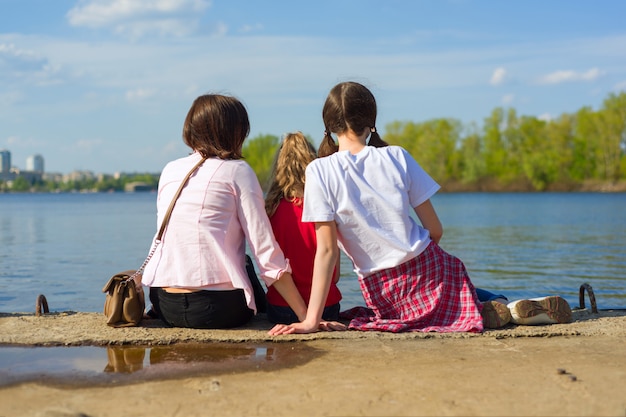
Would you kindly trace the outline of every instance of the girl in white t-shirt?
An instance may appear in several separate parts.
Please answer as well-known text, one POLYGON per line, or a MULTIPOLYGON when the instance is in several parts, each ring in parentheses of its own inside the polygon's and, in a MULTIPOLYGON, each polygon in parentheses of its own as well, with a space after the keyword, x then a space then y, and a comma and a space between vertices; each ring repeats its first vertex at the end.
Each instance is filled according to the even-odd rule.
POLYGON ((318 330, 335 263, 341 248, 352 261, 368 308, 352 310, 351 329, 399 332, 403 331, 482 332, 483 324, 479 299, 462 262, 437 246, 444 230, 430 200, 440 187, 402 147, 386 145, 376 131, 376 103, 371 91, 354 81, 337 84, 330 92, 323 109, 325 136, 318 152, 320 157, 307 166, 302 222, 315 222, 317 243, 311 296, 305 321, 288 325, 276 325, 269 334, 307 333, 318 330), (416 213, 421 225, 411 217, 412 210, 416 213), (330 134, 337 134, 338 146, 330 134))

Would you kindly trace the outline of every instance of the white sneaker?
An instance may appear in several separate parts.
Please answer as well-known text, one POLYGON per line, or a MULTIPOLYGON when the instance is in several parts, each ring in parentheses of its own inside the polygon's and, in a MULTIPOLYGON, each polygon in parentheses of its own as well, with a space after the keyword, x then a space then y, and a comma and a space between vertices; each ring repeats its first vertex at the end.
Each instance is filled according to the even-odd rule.
POLYGON ((546 297, 536 298, 525 300, 519 300, 511 302, 507 305, 511 313, 511 322, 515 324, 530 325, 538 325, 564 323, 568 323, 572 321, 572 314, 571 309, 566 300, 559 296, 550 296, 546 297))

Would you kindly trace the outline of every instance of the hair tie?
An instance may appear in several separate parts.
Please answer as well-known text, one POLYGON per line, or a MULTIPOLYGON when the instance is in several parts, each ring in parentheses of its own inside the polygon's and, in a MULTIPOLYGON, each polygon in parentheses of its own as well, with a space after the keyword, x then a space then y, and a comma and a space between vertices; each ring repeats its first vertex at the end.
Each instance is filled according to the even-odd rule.
POLYGON ((324 130, 324 136, 330 136, 330 132, 328 130, 324 130))
POLYGON ((376 127, 371 127, 370 129, 371 133, 375 133, 377 132, 376 127))

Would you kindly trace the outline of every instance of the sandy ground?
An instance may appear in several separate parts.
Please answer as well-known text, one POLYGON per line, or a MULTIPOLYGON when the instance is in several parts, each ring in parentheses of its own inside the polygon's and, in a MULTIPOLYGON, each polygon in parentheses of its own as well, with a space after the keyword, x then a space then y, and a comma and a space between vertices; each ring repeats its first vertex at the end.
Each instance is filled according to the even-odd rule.
POLYGON ((511 415, 626 416, 626 311, 601 311, 597 315, 581 309, 574 312, 574 323, 545 326, 513 326, 480 334, 388 333, 354 331, 271 337, 266 334, 271 325, 259 318, 243 329, 217 331, 167 328, 152 320, 137 328, 114 329, 106 326, 102 315, 95 313, 54 313, 36 317, 32 314, 0 314, 0 344, 4 346, 109 346, 112 350, 124 346, 151 347, 153 354, 160 347, 172 345, 182 353, 187 345, 228 346, 236 350, 252 344, 261 345, 276 358, 275 363, 226 358, 210 371, 193 370, 193 363, 179 365, 169 373, 100 383, 86 382, 63 384, 56 381, 28 381, 0 388, 0 417, 17 416, 323 416, 511 415))

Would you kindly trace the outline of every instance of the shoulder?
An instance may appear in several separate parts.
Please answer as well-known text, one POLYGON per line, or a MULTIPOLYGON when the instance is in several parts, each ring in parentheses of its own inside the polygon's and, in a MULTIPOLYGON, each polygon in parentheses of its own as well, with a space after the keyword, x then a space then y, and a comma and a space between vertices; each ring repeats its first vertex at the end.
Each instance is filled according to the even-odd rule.
POLYGON ((339 163, 342 157, 341 152, 337 152, 335 153, 324 157, 313 159, 315 160, 311 161, 307 167, 307 171, 310 169, 314 171, 318 171, 331 166, 335 165, 339 163))
POLYGON ((257 192, 261 188, 256 174, 249 164, 245 161, 240 159, 238 160, 223 160, 221 172, 219 178, 231 184, 243 193, 252 192, 257 192))
POLYGON ((188 172, 200 159, 199 154, 190 154, 190 155, 168 162, 163 169, 161 174, 161 178, 171 176, 178 177, 180 172, 184 173, 188 172))
POLYGON ((247 177, 251 175, 255 175, 254 171, 246 161, 241 159, 235 160, 229 159, 209 158, 205 164, 212 165, 217 168, 216 175, 221 177, 226 176, 232 176, 232 179, 236 181, 240 176, 247 177))
POLYGON ((400 146, 391 145, 386 147, 376 148, 376 151, 380 154, 384 154, 387 158, 395 163, 403 166, 412 165, 416 164, 416 161, 413 157, 407 150, 400 146))
POLYGON ((377 152, 386 154, 396 159, 401 159, 412 158, 410 154, 403 147, 395 145, 390 145, 388 146, 379 148, 375 148, 377 152))

